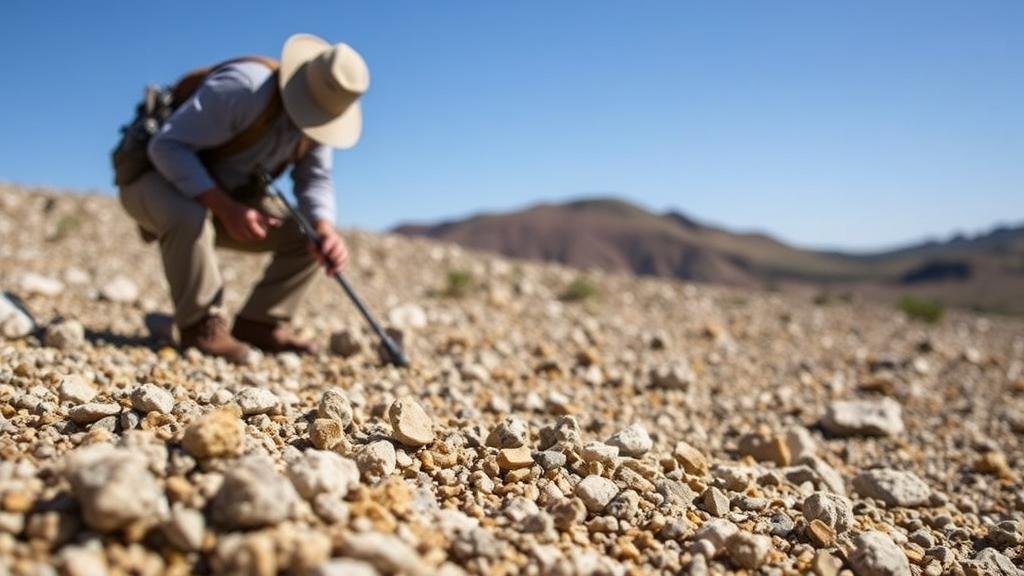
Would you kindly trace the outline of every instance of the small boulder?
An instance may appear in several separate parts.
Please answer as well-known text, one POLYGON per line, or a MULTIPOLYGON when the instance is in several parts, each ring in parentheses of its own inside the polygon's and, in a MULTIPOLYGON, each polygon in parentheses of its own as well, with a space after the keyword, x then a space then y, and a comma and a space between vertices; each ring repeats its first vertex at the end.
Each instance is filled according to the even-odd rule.
POLYGON ((888 396, 875 399, 843 400, 830 403, 824 416, 821 421, 821 425, 827 432, 836 436, 895 436, 901 434, 904 430, 901 404, 888 396))
POLYGON ((876 469, 865 471, 853 478, 853 488, 862 496, 877 499, 892 507, 915 507, 927 504, 931 496, 931 489, 924 481, 911 472, 888 469, 876 469))
POLYGON ((84 521, 92 528, 100 532, 111 532, 138 522, 146 523, 155 522, 165 517, 168 511, 168 505, 162 489, 148 468, 147 461, 144 457, 126 449, 116 448, 108 444, 97 444, 73 451, 66 459, 65 474, 71 485, 72 492, 81 507, 84 521))
POLYGON ((216 524, 230 530, 256 528, 277 524, 291 517, 297 498, 292 484, 276 472, 271 461, 264 456, 250 456, 240 460, 228 468, 220 487, 210 502, 210 516, 216 524))
POLYGON ((630 457, 639 458, 649 451, 653 446, 653 442, 646 430, 640 423, 634 423, 611 436, 606 442, 609 445, 618 447, 621 455, 630 457))

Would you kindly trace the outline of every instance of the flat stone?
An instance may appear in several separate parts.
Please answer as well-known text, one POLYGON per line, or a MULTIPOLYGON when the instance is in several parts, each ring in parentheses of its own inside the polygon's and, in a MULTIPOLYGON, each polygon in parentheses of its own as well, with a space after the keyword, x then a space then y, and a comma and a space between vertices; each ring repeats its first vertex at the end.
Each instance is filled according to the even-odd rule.
POLYGON ((506 448, 499 451, 497 459, 498 466, 501 470, 506 471, 529 467, 534 463, 530 448, 526 446, 522 446, 517 448, 506 448))
POLYGON ((597 462, 609 466, 614 466, 619 455, 619 447, 596 441, 589 441, 583 445, 580 455, 585 462, 597 462))
POLYGON ((113 402, 89 402, 84 404, 80 404, 71 408, 68 413, 71 420, 78 424, 90 424, 103 418, 116 415, 121 412, 121 405, 113 402))
POLYGON ((133 408, 143 414, 151 412, 157 412, 165 414, 171 413, 175 404, 174 396, 169 392, 161 387, 151 383, 147 383, 134 389, 131 395, 131 399, 133 408))
POLYGON ((388 417, 392 427, 395 439, 404 445, 412 448, 416 448, 430 444, 434 439, 432 421, 420 405, 411 397, 407 396, 393 402, 388 410, 388 417))
POLYGON ((826 523, 819 519, 812 519, 808 524, 806 530, 806 534, 808 538, 816 547, 821 548, 831 547, 835 541, 836 535, 835 530, 826 523))
POLYGON ((853 478, 854 489, 862 496, 882 501, 888 506, 915 507, 928 504, 931 496, 931 488, 923 481, 911 472, 888 469, 877 469, 865 471, 853 478))
POLYGON ((779 466, 787 466, 791 460, 789 447, 784 438, 780 436, 770 436, 759 433, 751 433, 741 437, 738 444, 738 450, 741 455, 751 457, 760 462, 772 462, 779 466))
POLYGON ((901 434, 904 430, 901 405, 897 401, 887 397, 874 399, 848 400, 834 401, 829 404, 825 415, 821 421, 822 427, 828 432, 836 436, 895 436, 901 434))
POLYGON ((886 534, 876 531, 867 531, 855 537, 853 541, 853 548, 847 558, 856 576, 910 576, 912 572, 907 558, 903 551, 886 534))
POLYGON ((717 517, 722 517, 729 513, 730 509, 730 502, 727 496, 720 491, 717 487, 708 487, 702 495, 702 501, 704 510, 710 514, 717 517))
POLYGON ((653 442, 644 427, 638 423, 634 423, 611 436, 605 443, 618 448, 621 455, 630 457, 639 458, 649 451, 653 446, 653 442))
POLYGON ((589 511, 593 513, 601 512, 615 497, 619 491, 617 485, 612 481, 606 478, 596 475, 589 475, 578 483, 575 488, 574 493, 584 504, 589 511))
POLYGON ((699 476, 707 476, 709 469, 708 461, 702 452, 684 441, 678 441, 673 452, 673 456, 687 474, 699 476))

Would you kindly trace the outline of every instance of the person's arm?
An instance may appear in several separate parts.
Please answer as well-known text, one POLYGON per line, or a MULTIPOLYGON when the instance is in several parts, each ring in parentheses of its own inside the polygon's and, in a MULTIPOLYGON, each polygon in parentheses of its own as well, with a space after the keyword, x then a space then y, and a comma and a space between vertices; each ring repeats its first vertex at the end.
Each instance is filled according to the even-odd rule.
POLYGON ((149 143, 148 152, 154 167, 182 194, 203 204, 222 222, 230 235, 238 241, 249 241, 265 238, 267 226, 277 226, 277 221, 234 200, 219 188, 199 158, 198 151, 222 145, 243 129, 264 103, 253 97, 258 85, 242 73, 229 69, 215 74, 206 80, 193 95, 173 113, 149 143))
POLYGON ((343 240, 335 229, 335 199, 332 175, 333 159, 333 152, 329 147, 316 143, 292 169, 293 188, 300 209, 313 224, 321 240, 321 250, 313 250, 329 274, 343 270, 348 258, 348 250, 343 240))

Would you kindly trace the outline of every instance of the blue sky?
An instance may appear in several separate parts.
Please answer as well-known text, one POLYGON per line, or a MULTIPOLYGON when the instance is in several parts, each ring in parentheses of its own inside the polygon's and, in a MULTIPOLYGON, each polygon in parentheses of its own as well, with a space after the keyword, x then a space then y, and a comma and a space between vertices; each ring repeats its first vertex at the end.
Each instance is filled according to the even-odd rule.
POLYGON ((0 180, 112 192, 107 154, 147 82, 169 82, 187 69, 247 52, 276 55, 286 36, 302 31, 351 44, 366 57, 373 81, 364 102, 364 137, 357 148, 335 154, 340 224, 381 230, 401 221, 424 221, 598 194, 621 196, 655 210, 678 209, 698 218, 743 230, 762 230, 804 246, 869 249, 1024 219, 1024 1, 650 2, 174 2, 155 9, 153 3, 8 0, 0 20, 0 49, 8 58, 1 107, 0 180))

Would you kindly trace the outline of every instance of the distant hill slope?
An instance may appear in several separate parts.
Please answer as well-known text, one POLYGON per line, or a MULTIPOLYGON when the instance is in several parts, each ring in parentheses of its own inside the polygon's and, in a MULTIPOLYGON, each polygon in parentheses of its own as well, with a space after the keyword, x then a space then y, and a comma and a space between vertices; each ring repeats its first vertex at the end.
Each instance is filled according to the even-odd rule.
POLYGON ((430 237, 514 257, 555 261, 567 264, 644 275, 667 276, 696 281, 751 286, 774 282, 794 282, 839 285, 865 285, 874 289, 894 289, 937 297, 957 305, 1001 311, 1024 312, 1024 299, 1016 295, 1024 294, 1024 226, 998 229, 975 238, 958 237, 946 242, 930 242, 891 251, 865 255, 807 250, 793 247, 766 235, 737 233, 698 222, 681 213, 655 214, 620 199, 598 198, 559 204, 541 204, 517 212, 484 214, 434 225, 409 224, 397 227, 394 231, 405 235, 430 237))

